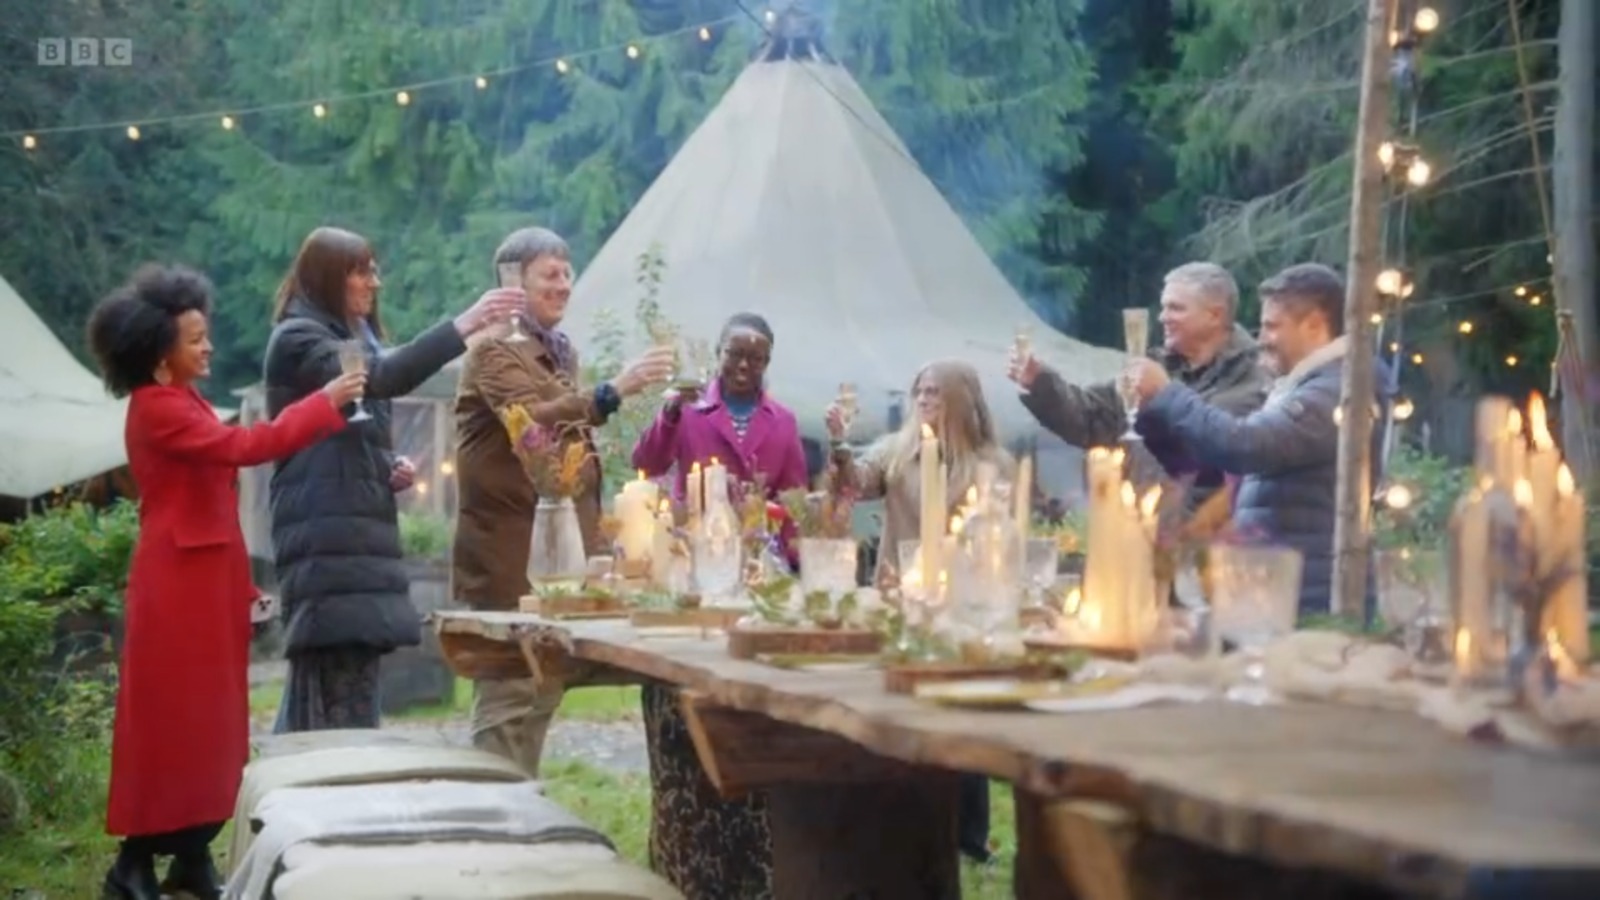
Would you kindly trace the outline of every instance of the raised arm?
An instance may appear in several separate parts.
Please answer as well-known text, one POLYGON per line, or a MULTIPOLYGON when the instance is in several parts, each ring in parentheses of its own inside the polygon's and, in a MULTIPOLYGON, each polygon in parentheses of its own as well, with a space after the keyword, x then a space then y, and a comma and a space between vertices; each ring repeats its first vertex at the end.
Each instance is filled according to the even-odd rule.
POLYGON ((141 441, 180 458, 203 464, 247 467, 281 459, 345 428, 345 420, 326 393, 320 389, 285 408, 275 419, 247 427, 225 425, 189 389, 153 387, 136 391, 129 407, 130 441, 141 441))
MULTIPOLYGON (((310 393, 340 373, 339 352, 341 341, 328 327, 313 321, 291 321, 279 327, 269 345, 266 364, 266 377, 269 384, 290 387, 297 397, 310 393)), ((465 352, 466 346, 455 324, 444 322, 424 332, 411 342, 377 354, 369 360, 367 396, 377 399, 386 399, 410 393, 449 362, 465 352)))
POLYGON ((1022 403, 1041 425, 1069 444, 1081 448, 1116 445, 1126 428, 1125 409, 1113 382, 1108 382, 1085 386, 1069 384, 1054 370, 1042 366, 1028 389, 1020 395, 1022 403))
POLYGON ((838 483, 853 485, 859 499, 866 501, 880 499, 886 494, 886 454, 881 443, 869 448, 858 456, 847 446, 837 446, 830 455, 829 464, 838 483))
POLYGON ((681 407, 668 406, 663 408, 640 435, 632 451, 632 467, 651 477, 658 477, 669 471, 677 460, 677 442, 678 428, 682 415, 681 407))
POLYGON ((614 391, 604 386, 591 390, 582 389, 536 365, 529 364, 516 350, 499 340, 488 340, 474 346, 469 353, 464 374, 486 403, 498 413, 515 404, 521 404, 539 426, 556 430, 584 424, 597 426, 604 424, 620 403, 614 391))
POLYGON ((1240 418, 1229 411, 1209 404, 1186 385, 1171 383, 1159 390, 1147 405, 1149 415, 1160 420, 1189 457, 1202 466, 1212 466, 1236 475, 1271 475, 1332 461, 1336 456, 1337 425, 1332 414, 1338 403, 1338 379, 1320 379, 1310 382, 1285 399, 1240 418))

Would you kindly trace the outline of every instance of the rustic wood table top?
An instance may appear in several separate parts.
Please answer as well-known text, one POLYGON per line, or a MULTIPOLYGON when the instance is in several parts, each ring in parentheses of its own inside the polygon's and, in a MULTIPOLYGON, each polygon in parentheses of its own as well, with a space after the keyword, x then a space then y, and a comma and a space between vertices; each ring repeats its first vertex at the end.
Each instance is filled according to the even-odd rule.
POLYGON ((883 691, 882 671, 804 672, 728 658, 725 637, 646 637, 622 621, 552 623, 524 613, 437 613, 439 632, 512 646, 528 634, 554 634, 569 639, 573 656, 704 692, 725 706, 840 735, 888 758, 990 775, 1046 797, 1101 797, 1131 804, 1146 827, 1222 851, 1288 866, 1317 866, 1440 897, 1475 894, 1468 881, 1557 872, 1600 882, 1600 763, 1535 755, 1518 749, 1473 743, 1414 715, 1334 705, 1296 704, 1259 708, 1219 702, 1076 714, 951 709, 883 691))

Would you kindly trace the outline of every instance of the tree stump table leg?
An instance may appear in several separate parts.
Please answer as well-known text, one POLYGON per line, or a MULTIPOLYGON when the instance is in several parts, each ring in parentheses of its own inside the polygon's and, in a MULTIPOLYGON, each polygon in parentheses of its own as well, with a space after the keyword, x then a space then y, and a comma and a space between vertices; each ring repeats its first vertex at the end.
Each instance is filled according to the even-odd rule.
POLYGON ((767 795, 773 852, 773 893, 776 900, 958 900, 961 892, 956 837, 957 774, 927 769, 912 776, 875 783, 782 785, 768 789, 767 795))

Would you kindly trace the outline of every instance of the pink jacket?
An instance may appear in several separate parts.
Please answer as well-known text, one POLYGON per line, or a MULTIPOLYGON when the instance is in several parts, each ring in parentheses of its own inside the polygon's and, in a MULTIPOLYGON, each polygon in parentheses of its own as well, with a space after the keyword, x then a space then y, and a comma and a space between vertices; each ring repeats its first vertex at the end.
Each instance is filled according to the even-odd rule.
POLYGON ((752 481, 757 473, 764 474, 768 499, 792 488, 808 488, 807 467, 796 418, 790 410, 763 394, 742 441, 737 436, 730 416, 722 401, 715 381, 698 403, 682 406, 674 423, 664 409, 641 435, 632 453, 632 465, 654 479, 675 468, 671 495, 680 501, 684 497, 687 473, 696 461, 704 468, 714 458, 727 468, 730 480, 752 481))

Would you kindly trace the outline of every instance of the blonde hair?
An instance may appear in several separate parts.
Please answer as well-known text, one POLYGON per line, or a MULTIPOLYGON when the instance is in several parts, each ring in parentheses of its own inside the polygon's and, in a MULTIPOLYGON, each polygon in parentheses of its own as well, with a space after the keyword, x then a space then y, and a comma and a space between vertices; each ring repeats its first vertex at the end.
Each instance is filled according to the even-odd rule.
POLYGON ((1236 280, 1226 269, 1214 263, 1201 261, 1183 264, 1169 271, 1164 278, 1164 285, 1179 284, 1189 287, 1203 296, 1207 301, 1222 306, 1227 321, 1234 321, 1237 314, 1239 291, 1236 280))
MULTIPOLYGON (((931 379, 938 385, 943 413, 936 429, 940 439, 943 461, 948 467, 947 497, 956 504, 975 482, 979 463, 990 462, 999 465, 1003 472, 1010 472, 1012 460, 1000 445, 976 369, 968 363, 957 360, 939 360, 924 365, 913 379, 909 396, 914 398, 923 379, 931 379)), ((869 453, 882 460, 886 479, 891 482, 916 463, 920 453, 922 422, 913 412, 909 412, 900 431, 880 439, 869 453)))

